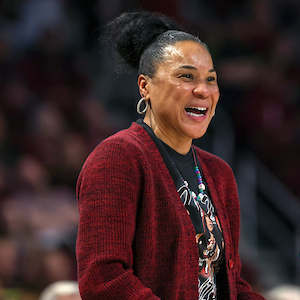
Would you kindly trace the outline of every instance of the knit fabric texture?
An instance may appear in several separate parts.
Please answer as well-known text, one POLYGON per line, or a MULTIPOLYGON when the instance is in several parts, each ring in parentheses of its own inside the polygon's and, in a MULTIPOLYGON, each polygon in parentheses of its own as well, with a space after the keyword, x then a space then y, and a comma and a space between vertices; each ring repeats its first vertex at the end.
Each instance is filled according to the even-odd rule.
MULTIPOLYGON (((155 144, 144 128, 134 122, 130 128, 121 131, 101 142, 89 156, 83 167, 78 180, 77 193, 80 217, 76 250, 77 254, 79 283, 80 292, 83 300, 105 299, 138 299, 189 300, 198 299, 198 252, 193 224, 182 203, 171 176, 155 144)), ((265 299, 259 295, 251 292, 249 284, 240 278, 241 263, 238 252, 239 226, 240 221, 237 188, 232 170, 223 160, 196 147, 199 161, 202 167, 221 226, 225 242, 225 260, 217 276, 218 300, 265 299)))

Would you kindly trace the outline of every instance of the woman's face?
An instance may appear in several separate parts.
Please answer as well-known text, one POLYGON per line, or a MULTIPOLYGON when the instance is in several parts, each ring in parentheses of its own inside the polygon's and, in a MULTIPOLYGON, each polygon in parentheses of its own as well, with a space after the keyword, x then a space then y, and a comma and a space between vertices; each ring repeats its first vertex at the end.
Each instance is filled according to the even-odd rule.
POLYGON ((144 121, 153 128, 156 135, 176 151, 177 145, 189 144, 189 149, 192 139, 200 138, 204 135, 214 114, 219 97, 219 90, 217 82, 217 77, 210 54, 201 44, 192 41, 176 42, 176 44, 167 48, 165 53, 166 57, 165 61, 159 64, 155 75, 152 79, 142 74, 139 78, 139 82, 140 91, 151 104, 151 111, 147 111, 144 121))

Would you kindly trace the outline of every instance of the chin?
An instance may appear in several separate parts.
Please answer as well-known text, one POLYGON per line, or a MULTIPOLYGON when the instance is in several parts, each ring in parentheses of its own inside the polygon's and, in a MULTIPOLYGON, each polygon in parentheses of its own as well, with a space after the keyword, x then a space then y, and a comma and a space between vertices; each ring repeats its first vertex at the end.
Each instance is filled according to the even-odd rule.
POLYGON ((198 137, 192 138, 194 139, 198 139, 202 138, 205 134, 204 132, 203 134, 196 136, 198 137))
POLYGON ((201 134, 197 133, 199 134, 190 134, 190 136, 193 140, 198 139, 204 136, 206 132, 205 132, 201 134))
POLYGON ((207 130, 207 128, 205 129, 202 128, 201 130, 195 130, 191 132, 191 135, 192 139, 198 139, 202 137, 206 134, 207 130))

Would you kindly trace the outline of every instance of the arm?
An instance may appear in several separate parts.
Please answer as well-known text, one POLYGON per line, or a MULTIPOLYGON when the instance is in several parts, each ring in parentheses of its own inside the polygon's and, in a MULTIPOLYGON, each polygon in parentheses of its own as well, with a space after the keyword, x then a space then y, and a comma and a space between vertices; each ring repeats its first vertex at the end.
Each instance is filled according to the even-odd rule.
POLYGON ((211 174, 206 179, 210 187, 210 192, 215 194, 215 199, 214 203, 219 209, 218 214, 224 225, 223 234, 226 234, 225 242, 226 260, 222 269, 222 278, 220 281, 220 288, 224 293, 228 293, 228 283, 230 288, 230 299, 245 300, 264 300, 264 298, 257 293, 253 293, 249 284, 241 278, 241 263, 238 249, 239 247, 240 223, 240 211, 238 193, 236 181, 232 170, 228 164, 220 158, 212 154, 198 148, 198 153, 204 174, 211 174), (229 281, 223 280, 226 276, 229 281))
POLYGON ((226 192, 231 195, 226 197, 227 201, 226 206, 229 218, 230 225, 230 229, 232 240, 233 258, 233 264, 231 264, 235 272, 236 284, 237 300, 265 300, 262 296, 256 293, 252 292, 250 285, 244 280, 240 277, 241 271, 241 263, 238 249, 239 245, 240 225, 240 211, 238 195, 237 187, 235 179, 233 173, 231 169, 229 169, 228 178, 232 183, 227 185, 231 188, 226 192))
POLYGON ((125 150, 131 147, 122 141, 113 142, 104 141, 89 157, 83 168, 78 181, 77 190, 80 218, 76 250, 77 252, 79 283, 82 300, 89 299, 158 299, 149 288, 145 287, 133 273, 132 265, 134 260, 132 248, 135 232, 135 224, 138 200, 141 196, 141 175, 139 163, 133 151, 125 150))

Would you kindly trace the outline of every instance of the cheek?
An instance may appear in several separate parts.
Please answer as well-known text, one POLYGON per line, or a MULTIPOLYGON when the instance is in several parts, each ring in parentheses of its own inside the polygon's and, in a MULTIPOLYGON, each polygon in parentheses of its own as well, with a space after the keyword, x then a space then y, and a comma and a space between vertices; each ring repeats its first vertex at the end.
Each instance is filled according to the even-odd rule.
POLYGON ((171 83, 173 84, 169 84, 161 85, 161 86, 157 88, 157 92, 155 96, 159 99, 160 105, 167 105, 169 108, 170 106, 171 105, 176 105, 176 104, 181 102, 182 98, 183 91, 182 87, 178 84, 171 83))
POLYGON ((193 91, 193 87, 191 85, 185 84, 176 84, 178 85, 174 85, 172 91, 174 99, 176 99, 176 101, 178 101, 182 102, 183 98, 184 100, 184 95, 190 95, 193 91))
POLYGON ((153 84, 152 92, 153 98, 155 98, 159 99, 169 97, 173 92, 174 94, 174 84, 168 80, 162 80, 159 82, 154 85, 153 84))
POLYGON ((220 88, 216 87, 211 90, 211 91, 213 99, 214 102, 217 103, 219 99, 220 95, 219 89, 220 88))

